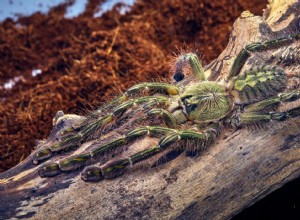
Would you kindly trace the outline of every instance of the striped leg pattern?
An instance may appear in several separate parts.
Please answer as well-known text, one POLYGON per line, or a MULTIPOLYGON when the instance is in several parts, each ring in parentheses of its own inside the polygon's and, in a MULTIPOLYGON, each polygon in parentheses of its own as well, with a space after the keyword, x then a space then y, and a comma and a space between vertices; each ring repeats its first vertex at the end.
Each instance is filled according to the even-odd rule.
POLYGON ((247 60, 251 55, 251 53, 260 52, 273 49, 279 48, 285 45, 288 45, 292 43, 297 40, 300 40, 300 33, 296 33, 288 36, 287 37, 279 38, 261 43, 261 42, 252 43, 246 46, 239 53, 235 59, 228 76, 227 80, 229 80, 233 77, 237 76, 240 72, 247 60))
MULTIPOLYGON (((41 161, 43 161, 53 156, 53 153, 72 149, 87 141, 91 137, 98 131, 103 129, 106 126, 111 123, 118 120, 122 117, 125 112, 135 107, 139 106, 143 107, 145 104, 145 108, 152 108, 156 106, 164 107, 168 106, 170 101, 168 97, 162 96, 145 96, 147 97, 142 97, 128 100, 124 102, 117 107, 114 108, 111 113, 107 115, 88 123, 83 125, 77 133, 68 134, 62 137, 62 140, 56 144, 55 144, 48 148, 45 148, 37 152, 34 156, 33 163, 37 164, 41 161)), ((167 113, 162 114, 166 115, 167 113)))
POLYGON ((84 181, 99 181, 103 179, 108 179, 117 177, 121 175, 126 172, 127 168, 147 159, 163 151, 174 144, 183 141, 183 146, 188 142, 192 142, 195 149, 199 150, 203 150, 216 138, 217 132, 214 130, 209 130, 203 133, 198 132, 189 130, 173 130, 164 136, 160 139, 157 145, 150 147, 129 156, 124 158, 121 158, 109 161, 103 165, 99 167, 92 166, 90 167, 86 167, 81 174, 84 181))
POLYGON ((157 145, 138 152, 128 157, 109 161, 105 164, 97 168, 95 167, 87 167, 82 173, 82 178, 87 181, 99 180, 105 178, 113 178, 123 173, 127 167, 135 164, 163 151, 173 144, 182 141, 189 143, 197 150, 202 150, 212 142, 217 137, 217 131, 214 129, 209 129, 203 133, 189 130, 179 130, 157 126, 146 126, 138 128, 132 130, 123 136, 108 143, 97 147, 90 152, 74 156, 55 162, 46 164, 39 169, 39 175, 42 177, 47 177, 54 176, 62 172, 71 171, 81 168, 91 163, 106 154, 133 142, 138 139, 146 136, 146 135, 154 137, 161 137, 157 145))

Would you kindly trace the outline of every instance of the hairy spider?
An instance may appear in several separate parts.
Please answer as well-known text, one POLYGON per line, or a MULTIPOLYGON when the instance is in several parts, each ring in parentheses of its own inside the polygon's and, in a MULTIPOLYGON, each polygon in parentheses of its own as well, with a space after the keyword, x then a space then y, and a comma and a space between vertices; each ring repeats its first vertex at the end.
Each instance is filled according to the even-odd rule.
MULTIPOLYGON (((202 66, 195 53, 181 54, 176 60, 174 67, 174 79, 178 82, 174 84, 150 82, 138 84, 128 89, 123 95, 102 107, 86 117, 78 126, 67 129, 58 141, 50 146, 45 147, 34 154, 33 164, 37 164, 63 152, 72 150, 89 143, 90 148, 81 153, 63 158, 53 162, 43 164, 38 170, 40 177, 50 177, 66 171, 72 171, 82 167, 86 167, 81 174, 84 181, 96 181, 106 178, 113 178, 122 174, 131 166, 159 154, 165 154, 171 150, 177 149, 189 151, 201 151, 211 144, 217 137, 224 126, 239 127, 273 121, 284 121, 290 118, 300 116, 300 105, 285 111, 274 111, 281 102, 292 102, 300 98, 300 90, 287 90, 287 74, 279 67, 258 66, 240 74, 245 63, 252 53, 281 48, 300 39, 300 33, 260 43, 251 43, 241 50, 235 59, 225 81, 207 81, 202 66), (133 144, 147 136, 159 138, 158 142, 152 146, 145 146, 142 150, 123 156, 117 155, 123 152, 126 146, 130 149, 134 146, 133 144), (184 71, 186 67, 190 68, 195 79, 187 83, 183 83, 185 78, 184 71), (106 134, 112 133, 116 128, 120 131, 107 141, 103 141, 106 134), (102 161, 110 152, 115 152, 117 156, 113 159, 102 161), (100 161, 102 162, 99 166, 87 166, 100 161)), ((59 114, 54 120, 57 124, 61 118, 59 114)))

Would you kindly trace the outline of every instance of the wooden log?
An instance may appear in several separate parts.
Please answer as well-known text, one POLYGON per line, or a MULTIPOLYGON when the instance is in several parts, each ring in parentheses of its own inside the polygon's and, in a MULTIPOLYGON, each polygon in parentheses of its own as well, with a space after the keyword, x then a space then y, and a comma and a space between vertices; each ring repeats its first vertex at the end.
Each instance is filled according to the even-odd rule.
MULTIPOLYGON (((193 158, 182 155, 170 162, 155 168, 147 168, 137 169, 118 178, 94 183, 88 183, 81 180, 78 171, 64 174, 51 178, 40 178, 37 173, 38 166, 32 165, 32 155, 15 167, 0 175, 0 219, 13 218, 54 219, 152 219, 228 219, 239 212, 300 175, 300 118, 295 118, 282 123, 273 124, 269 127, 260 129, 246 128, 235 130, 226 129, 213 145, 203 152, 200 156, 193 158)), ((220 56, 206 68, 211 80, 226 78, 235 56, 246 45, 252 42, 261 42, 300 31, 299 23, 300 7, 300 2, 296 0, 273 0, 265 11, 263 17, 254 16, 249 13, 244 13, 235 22, 228 46, 220 56)), ((282 52, 275 50, 253 54, 242 70, 258 64, 277 64, 282 52)), ((288 65, 282 65, 289 76, 289 87, 299 87, 299 81, 300 72, 299 61, 288 65)), ((59 128, 56 126, 46 142, 39 143, 38 148, 50 143, 57 138, 59 128)), ((82 119, 76 116, 66 115, 66 122, 71 126, 82 119)), ((299 45, 299 41, 290 46, 297 49, 299 45)))

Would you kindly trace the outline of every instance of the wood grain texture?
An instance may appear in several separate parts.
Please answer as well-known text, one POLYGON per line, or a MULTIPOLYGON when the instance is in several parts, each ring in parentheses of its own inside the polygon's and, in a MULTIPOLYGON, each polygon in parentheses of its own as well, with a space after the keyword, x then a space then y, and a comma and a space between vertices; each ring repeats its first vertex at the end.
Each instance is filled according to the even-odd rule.
MULTIPOLYGON (((251 128, 246 128, 235 130, 226 129, 213 145, 203 152, 199 157, 193 158, 182 155, 170 162, 155 168, 148 168, 136 169, 116 179, 106 180, 96 183, 87 183, 80 180, 79 171, 63 174, 53 178, 40 178, 37 173, 38 166, 31 165, 31 156, 15 167, 4 173, 0 174, 0 219, 15 218, 50 219, 181 219, 228 219, 239 212, 300 175, 300 119, 296 118, 282 123, 272 124, 266 128, 255 129, 251 128)), ((269 5, 262 18, 258 16, 249 16, 245 13, 235 22, 228 46, 220 56, 207 67, 212 79, 225 77, 234 58, 240 49, 251 42, 260 42, 295 32, 300 30, 300 2, 296 0, 277 0, 269 5)), ((245 65, 244 70, 255 64, 273 64, 277 61, 271 60, 269 55, 277 51, 271 51, 260 54, 254 54, 245 65)), ((300 75, 299 64, 284 66, 290 77, 291 85, 298 85, 294 78, 296 74, 300 75)), ((55 135, 50 136, 47 144, 50 144, 55 135)), ((298 41, 292 46, 296 47, 300 46, 298 41)))

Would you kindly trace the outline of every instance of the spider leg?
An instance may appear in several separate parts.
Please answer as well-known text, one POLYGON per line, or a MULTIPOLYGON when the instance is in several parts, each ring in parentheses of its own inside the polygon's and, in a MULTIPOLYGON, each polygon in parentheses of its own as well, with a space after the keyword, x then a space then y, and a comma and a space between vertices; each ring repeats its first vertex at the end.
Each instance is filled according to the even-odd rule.
POLYGON ((179 93, 179 87, 175 85, 167 83, 161 82, 145 82, 147 83, 142 83, 135 85, 131 87, 121 96, 113 100, 107 104, 102 106, 91 115, 97 116, 102 113, 105 112, 109 111, 113 108, 132 97, 145 96, 145 94, 149 94, 151 95, 155 94, 168 95, 178 95, 179 93))
POLYGON ((264 123, 272 121, 284 121, 290 118, 292 118, 300 116, 300 107, 297 107, 292 109, 285 112, 252 112, 240 113, 230 119, 229 124, 235 127, 238 127, 260 123, 264 123))
POLYGON ((187 145, 191 144, 195 149, 199 150, 203 150, 215 139, 217 135, 217 131, 213 129, 209 129, 203 133, 198 132, 189 130, 173 130, 172 131, 159 140, 158 144, 154 146, 150 147, 131 155, 130 157, 121 158, 109 161, 105 164, 99 167, 87 167, 82 173, 82 179, 85 181, 97 181, 101 180, 105 178, 114 178, 121 175, 125 172, 127 167, 131 166, 137 163, 145 160, 165 150, 170 146, 177 143, 181 143, 183 140, 187 145))
POLYGON ((227 78, 228 81, 233 77, 237 76, 240 72, 242 68, 251 54, 251 53, 264 51, 272 49, 276 49, 281 47, 292 43, 296 40, 300 40, 300 33, 295 33, 297 34, 293 34, 286 37, 279 38, 272 40, 260 43, 261 42, 253 43, 252 43, 246 46, 239 53, 235 59, 231 68, 229 74, 227 78))
POLYGON ((248 105, 245 107, 244 112, 254 112, 261 111, 276 105, 282 102, 284 103, 287 102, 292 102, 300 98, 300 91, 290 91, 292 92, 281 93, 274 97, 264 100, 248 105))
MULTIPOLYGON (((51 157, 53 153, 65 150, 69 150, 71 148, 76 147, 80 145, 80 143, 84 142, 90 137, 98 130, 104 127, 110 123, 118 119, 127 111, 133 107, 139 105, 143 105, 144 103, 148 103, 148 107, 159 105, 160 106, 168 106, 170 101, 169 98, 162 96, 145 96, 147 97, 142 97, 130 100, 124 102, 119 106, 113 109, 112 113, 111 113, 92 122, 81 127, 80 131, 78 133, 70 134, 63 136, 61 141, 47 148, 41 150, 34 154, 33 164, 36 164, 51 157)), ((169 123, 174 123, 174 120, 170 117, 167 118, 167 113, 163 113, 165 118, 171 120, 169 123)))
POLYGON ((87 167, 81 174, 81 178, 85 181, 99 181, 105 178, 114 178, 123 174, 128 166, 133 165, 138 162, 144 160, 160 152, 161 152, 161 147, 157 145, 146 149, 130 156, 126 158, 117 159, 117 160, 110 161, 102 166, 100 167, 87 167))
POLYGON ((156 126, 145 126, 147 127, 142 127, 134 129, 125 134, 124 136, 117 139, 111 141, 105 144, 101 144, 94 149, 89 152, 73 156, 57 161, 46 164, 40 168, 38 172, 41 177, 47 177, 54 176, 58 174, 62 171, 71 171, 87 165, 90 162, 112 151, 122 147, 142 137, 147 135, 152 136, 159 136, 164 135, 171 132, 174 132, 174 129, 156 126))
POLYGON ((172 114, 166 110, 164 109, 163 109, 156 108, 151 110, 146 113, 148 117, 156 116, 160 116, 165 123, 167 127, 172 128, 177 128, 179 126, 176 120, 172 114))
MULTIPOLYGON (((66 158, 61 160, 46 164, 39 168, 38 172, 41 177, 49 177, 57 175, 62 172, 71 171, 85 166, 100 157, 116 149, 124 146, 133 142, 139 138, 146 136, 159 137, 164 136, 160 140, 158 146, 162 151, 172 144, 179 141, 188 141, 188 144, 192 145, 196 150, 202 150, 215 139, 217 133, 216 129, 212 128, 203 133, 187 130, 178 130, 164 127, 156 126, 145 126, 147 127, 142 127, 131 130, 122 137, 114 140, 106 144, 97 147, 88 153, 80 154, 66 158)), ((144 150, 127 158, 127 161, 131 159, 132 165, 142 160, 146 159, 145 156, 150 154, 150 156, 154 155, 151 150, 146 154, 147 150, 144 150)), ((119 164, 120 160, 117 165, 119 164)))

